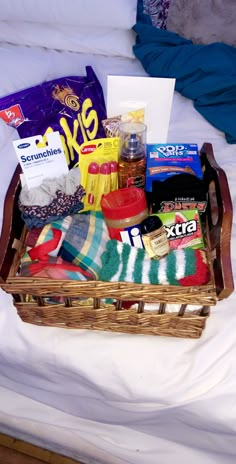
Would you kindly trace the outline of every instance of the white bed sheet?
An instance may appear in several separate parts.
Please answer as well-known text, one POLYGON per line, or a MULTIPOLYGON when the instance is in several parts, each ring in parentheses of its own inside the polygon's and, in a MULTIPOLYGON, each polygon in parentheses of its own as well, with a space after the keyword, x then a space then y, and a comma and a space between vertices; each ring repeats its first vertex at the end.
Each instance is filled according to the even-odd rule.
MULTIPOLYGON (((235 399, 236 383, 236 298, 235 294, 212 309, 212 313, 201 339, 193 340, 99 332, 46 328, 25 324, 18 317, 10 296, 0 290, 0 431, 64 453, 90 463, 127 463, 164 464, 185 462, 211 464, 234 464, 236 457, 236 403, 235 399)), ((0 86, 2 95, 56 77, 72 74, 83 75, 85 65, 92 65, 106 93, 106 74, 145 75, 141 65, 135 60, 61 52, 2 45, 0 49, 0 57, 4 66, 1 71, 0 86)), ((205 141, 212 142, 217 162, 226 170, 234 205, 236 203, 236 147, 226 144, 223 134, 214 128, 194 109, 191 101, 175 93, 172 111, 168 142, 197 142, 200 146, 205 141)), ((1 174, 0 193, 2 202, 16 163, 15 156, 11 147, 11 140, 17 136, 14 130, 0 123, 0 170, 1 174)), ((236 275, 236 228, 234 219, 232 235, 232 260, 234 276, 236 275)))

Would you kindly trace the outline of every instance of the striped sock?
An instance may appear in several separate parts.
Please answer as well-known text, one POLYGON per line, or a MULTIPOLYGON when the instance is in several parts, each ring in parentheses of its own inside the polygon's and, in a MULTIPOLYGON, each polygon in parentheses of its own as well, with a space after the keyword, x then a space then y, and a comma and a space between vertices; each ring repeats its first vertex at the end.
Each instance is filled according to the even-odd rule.
POLYGON ((206 261, 206 257, 203 251, 191 249, 191 248, 172 250, 166 257, 159 260, 151 260, 144 249, 133 247, 125 243, 110 239, 107 243, 106 250, 102 256, 102 268, 99 276, 99 280, 106 281, 117 281, 153 284, 180 285, 201 285, 205 283, 209 280, 209 276, 208 267, 206 261))

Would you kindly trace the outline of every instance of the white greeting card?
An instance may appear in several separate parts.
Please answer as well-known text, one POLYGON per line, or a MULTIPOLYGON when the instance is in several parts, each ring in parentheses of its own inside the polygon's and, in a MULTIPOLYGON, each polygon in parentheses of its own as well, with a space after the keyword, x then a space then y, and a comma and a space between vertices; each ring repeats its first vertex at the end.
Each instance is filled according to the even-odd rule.
POLYGON ((175 79, 169 78, 142 77, 136 76, 130 76, 108 75, 107 82, 107 113, 108 117, 113 117, 140 108, 144 108, 144 121, 147 126, 147 143, 166 143, 168 134, 168 130, 172 104, 175 83, 175 79))
POLYGON ((45 178, 55 178, 68 173, 68 167, 63 149, 59 132, 59 131, 50 133, 43 137, 41 135, 24 138, 13 141, 13 145, 23 172, 23 182, 26 182, 28 189, 39 186, 45 178))

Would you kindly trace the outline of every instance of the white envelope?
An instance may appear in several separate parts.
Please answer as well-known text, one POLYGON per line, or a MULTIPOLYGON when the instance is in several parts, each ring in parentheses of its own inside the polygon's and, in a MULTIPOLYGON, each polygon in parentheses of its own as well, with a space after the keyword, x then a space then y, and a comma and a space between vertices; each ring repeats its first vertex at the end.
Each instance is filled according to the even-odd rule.
POLYGON ((108 75, 107 80, 107 117, 113 117, 137 109, 144 108, 144 121, 147 126, 147 143, 167 143, 168 130, 172 104, 175 83, 175 79, 169 78, 142 77, 136 76, 128 76, 108 75))

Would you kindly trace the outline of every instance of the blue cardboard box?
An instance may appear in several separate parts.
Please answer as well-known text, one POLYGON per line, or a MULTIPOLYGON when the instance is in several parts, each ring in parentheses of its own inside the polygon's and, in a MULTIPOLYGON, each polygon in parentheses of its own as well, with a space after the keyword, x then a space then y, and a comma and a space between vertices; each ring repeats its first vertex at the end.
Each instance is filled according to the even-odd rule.
POLYGON ((152 192, 152 184, 153 180, 163 181, 169 177, 181 173, 188 173, 196 175, 200 179, 202 179, 203 175, 201 167, 200 158, 197 144, 175 143, 170 143, 166 144, 147 144, 146 182, 145 183, 145 188, 146 192, 152 192))

